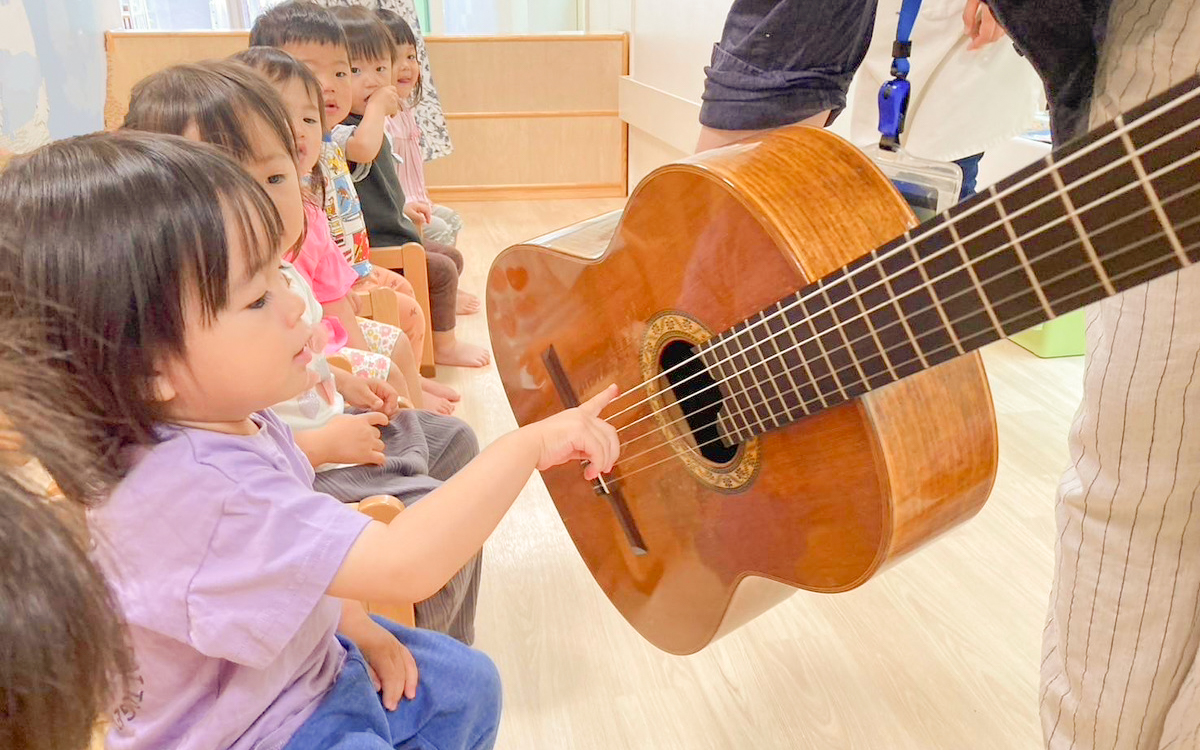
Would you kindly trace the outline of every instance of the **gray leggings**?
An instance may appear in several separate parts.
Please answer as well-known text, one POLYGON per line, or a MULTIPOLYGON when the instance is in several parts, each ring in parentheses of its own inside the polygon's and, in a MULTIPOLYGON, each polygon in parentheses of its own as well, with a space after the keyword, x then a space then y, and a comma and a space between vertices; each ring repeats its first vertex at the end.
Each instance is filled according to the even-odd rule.
MULTIPOLYGON (((393 495, 407 507, 418 501, 463 467, 478 454, 478 444, 472 429, 462 420, 417 410, 403 410, 381 429, 386 458, 383 466, 355 466, 318 472, 313 487, 344 502, 357 502, 373 495, 393 495)), ((445 633, 469 645, 474 641, 474 623, 481 569, 481 554, 476 554, 443 588, 430 598, 414 605, 416 626, 445 633)))

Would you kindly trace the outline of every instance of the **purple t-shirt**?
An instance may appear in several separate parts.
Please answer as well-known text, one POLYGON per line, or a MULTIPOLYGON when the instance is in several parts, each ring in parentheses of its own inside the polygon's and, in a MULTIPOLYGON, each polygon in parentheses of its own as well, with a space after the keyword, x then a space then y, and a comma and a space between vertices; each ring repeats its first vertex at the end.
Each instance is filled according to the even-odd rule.
POLYGON ((313 711, 338 674, 346 654, 334 635, 341 613, 341 603, 324 592, 369 518, 312 489, 313 470, 282 422, 269 411, 253 415, 261 430, 254 436, 236 436, 189 428, 170 428, 164 442, 148 449, 108 500, 89 513, 98 559, 109 578, 129 626, 137 671, 133 689, 114 716, 107 747, 113 750, 172 747, 181 750, 270 750, 281 748, 313 711))

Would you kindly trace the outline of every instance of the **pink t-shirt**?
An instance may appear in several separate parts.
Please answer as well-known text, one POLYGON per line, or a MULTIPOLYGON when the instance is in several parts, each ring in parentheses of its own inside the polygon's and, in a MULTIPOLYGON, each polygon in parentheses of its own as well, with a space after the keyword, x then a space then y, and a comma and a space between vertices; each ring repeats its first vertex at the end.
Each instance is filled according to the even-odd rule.
POLYGON ((305 201, 304 207, 307 223, 307 231, 303 245, 292 265, 309 281, 315 297, 322 304, 334 302, 346 296, 359 277, 333 240, 324 208, 305 201))
POLYGON ((162 442, 147 449, 112 495, 89 513, 89 526, 97 542, 95 553, 127 621, 136 667, 132 690, 115 713, 106 746, 110 750, 172 749, 177 750, 276 750, 282 747, 315 709, 341 669, 346 653, 335 637, 342 604, 324 593, 369 518, 312 489, 313 471, 283 423, 268 411, 253 415, 261 430, 253 436, 237 436, 190 428, 164 428, 162 442))

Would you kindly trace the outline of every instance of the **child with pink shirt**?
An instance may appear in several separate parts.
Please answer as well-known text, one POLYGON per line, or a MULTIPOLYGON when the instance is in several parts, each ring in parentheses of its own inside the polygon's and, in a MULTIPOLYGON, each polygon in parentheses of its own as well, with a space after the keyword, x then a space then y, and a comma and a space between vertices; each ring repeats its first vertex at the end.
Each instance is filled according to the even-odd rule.
MULTIPOLYGON (((395 41, 393 69, 396 90, 401 100, 400 111, 385 120, 385 129, 392 142, 393 153, 396 158, 398 176, 408 201, 405 208, 419 215, 424 223, 424 237, 455 247, 458 234, 463 225, 460 215, 448 206, 434 204, 428 193, 423 167, 424 157, 421 145, 421 131, 412 110, 420 102, 422 93, 421 69, 417 60, 416 37, 408 23, 395 12, 380 8, 376 10, 376 16, 387 26, 395 41)), ((472 295, 460 300, 460 313, 478 309, 478 299, 472 295)))
POLYGON ((424 350, 425 318, 414 297, 396 290, 400 314, 400 329, 373 320, 356 317, 357 302, 354 290, 359 285, 360 277, 333 241, 326 212, 317 197, 323 192, 338 189, 325 179, 320 160, 325 125, 320 83, 310 71, 286 52, 273 47, 252 47, 233 58, 254 68, 276 87, 287 109, 297 144, 299 172, 306 177, 308 189, 305 208, 309 231, 294 264, 309 280, 314 293, 328 316, 336 317, 347 332, 347 348, 342 351, 358 374, 387 379, 392 369, 386 355, 397 363, 416 405, 442 414, 452 414, 460 397, 457 390, 418 375, 416 364, 424 350), (395 352, 402 331, 410 349, 404 352, 395 352))

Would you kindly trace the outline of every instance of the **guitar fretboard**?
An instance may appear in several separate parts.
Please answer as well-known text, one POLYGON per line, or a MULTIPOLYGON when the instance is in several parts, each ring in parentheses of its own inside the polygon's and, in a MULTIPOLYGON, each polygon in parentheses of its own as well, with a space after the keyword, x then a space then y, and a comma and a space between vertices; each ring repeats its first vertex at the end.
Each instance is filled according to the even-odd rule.
POLYGON ((704 344, 700 357, 722 390, 721 431, 730 441, 738 442, 842 402, 1200 260, 1200 78, 1193 78, 1079 139, 841 269, 787 297, 704 344))

